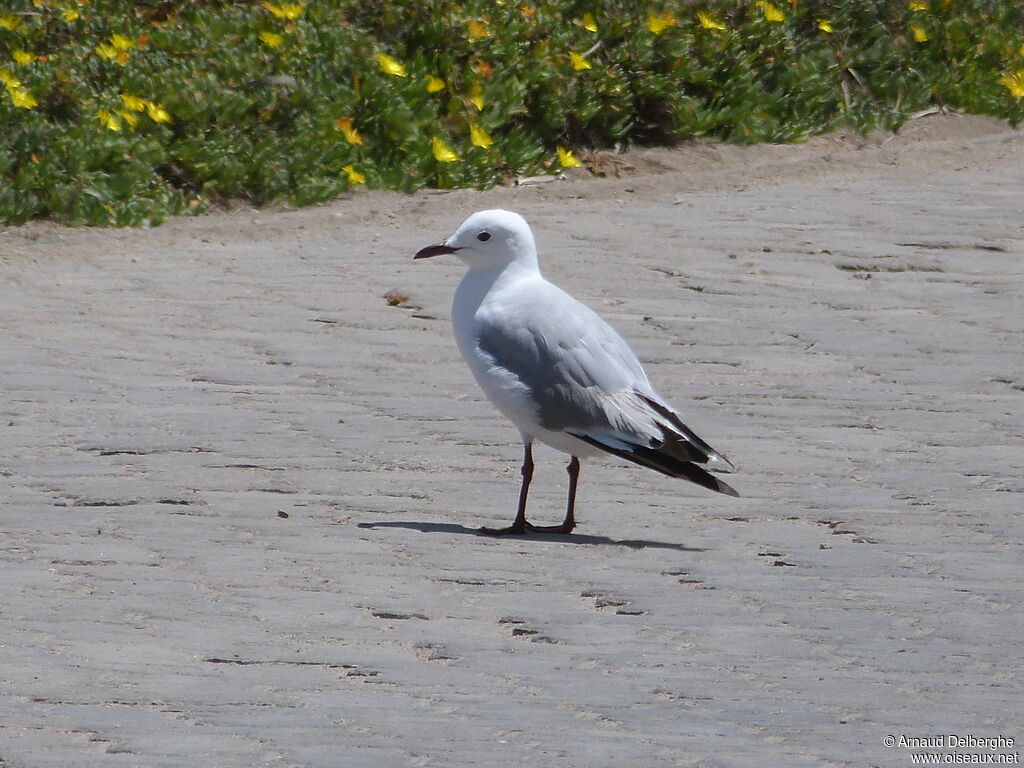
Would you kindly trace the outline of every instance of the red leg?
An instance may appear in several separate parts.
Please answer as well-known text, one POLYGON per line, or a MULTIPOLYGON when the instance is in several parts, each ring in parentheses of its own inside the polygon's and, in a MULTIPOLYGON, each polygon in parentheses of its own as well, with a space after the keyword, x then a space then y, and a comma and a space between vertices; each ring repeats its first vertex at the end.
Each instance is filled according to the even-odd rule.
POLYGON ((566 533, 571 533, 575 526, 574 510, 578 478, 580 470, 580 464, 577 456, 572 456, 567 469, 570 478, 568 496, 566 516, 563 523, 563 527, 566 533))
POLYGON ((569 484, 566 514, 562 524, 555 526, 536 526, 526 523, 527 528, 532 531, 538 532, 562 534, 570 534, 575 527, 574 509, 577 485, 580 468, 580 464, 577 456, 572 456, 567 469, 569 476, 569 484))
POLYGON ((522 481, 516 518, 511 526, 499 529, 486 527, 480 528, 481 532, 492 535, 515 535, 524 534, 527 530, 532 528, 526 519, 526 509, 528 492, 534 469, 534 463, 532 457, 532 443, 524 443, 524 459, 521 469, 522 481))

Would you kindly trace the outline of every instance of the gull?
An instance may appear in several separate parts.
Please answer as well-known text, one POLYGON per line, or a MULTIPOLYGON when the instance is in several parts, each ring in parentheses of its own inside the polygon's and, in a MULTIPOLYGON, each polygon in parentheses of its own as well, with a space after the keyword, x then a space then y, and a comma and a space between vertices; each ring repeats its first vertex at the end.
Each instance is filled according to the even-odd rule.
POLYGON ((684 478, 713 491, 738 497, 734 489, 708 472, 733 472, 733 465, 684 424, 679 413, 653 389, 637 357, 620 335, 591 309, 542 277, 535 242, 530 226, 518 213, 502 210, 474 212, 449 239, 423 248, 414 255, 415 260, 453 253, 469 267, 455 292, 452 307, 452 324, 457 345, 480 387, 495 407, 519 429, 524 447, 518 508, 513 524, 504 528, 481 528, 482 532, 494 535, 522 535, 529 531, 568 534, 575 528, 575 499, 581 458, 609 453, 674 478, 684 478), (535 440, 569 455, 569 486, 565 520, 557 526, 535 526, 526 520, 527 496, 534 469, 532 446, 535 440))

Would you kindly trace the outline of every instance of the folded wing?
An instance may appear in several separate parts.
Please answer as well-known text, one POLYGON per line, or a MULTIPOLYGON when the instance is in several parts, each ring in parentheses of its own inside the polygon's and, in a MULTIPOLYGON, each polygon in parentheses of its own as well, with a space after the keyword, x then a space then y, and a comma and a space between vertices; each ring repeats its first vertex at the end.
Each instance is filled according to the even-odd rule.
MULTIPOLYGON (((732 472, 732 464, 691 430, 672 407, 652 389, 637 358, 619 334, 591 310, 547 282, 544 288, 559 292, 557 315, 525 302, 515 322, 509 322, 507 307, 501 323, 490 322, 484 313, 478 341, 479 350, 529 389, 541 428, 564 432, 602 450, 673 477, 682 477, 717 492, 739 495, 729 486, 707 471, 732 472)), ((532 296, 535 305, 550 297, 532 296)))

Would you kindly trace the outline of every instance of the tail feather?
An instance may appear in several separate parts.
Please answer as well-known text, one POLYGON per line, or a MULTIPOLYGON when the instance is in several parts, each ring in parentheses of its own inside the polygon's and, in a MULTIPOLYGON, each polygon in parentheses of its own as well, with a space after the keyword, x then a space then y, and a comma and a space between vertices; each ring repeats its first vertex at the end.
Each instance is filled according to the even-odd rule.
POLYGON ((731 472, 736 469, 727 458, 716 451, 682 421, 679 414, 666 404, 653 397, 640 393, 640 396, 647 405, 664 420, 661 424, 665 437, 665 445, 663 449, 669 451, 678 458, 708 465, 710 469, 721 472, 731 472))
POLYGON ((732 487, 692 462, 669 455, 657 448, 634 444, 625 449, 603 443, 590 435, 572 432, 574 436, 595 447, 629 461, 655 470, 670 477, 684 478, 710 490, 736 497, 740 496, 732 487))

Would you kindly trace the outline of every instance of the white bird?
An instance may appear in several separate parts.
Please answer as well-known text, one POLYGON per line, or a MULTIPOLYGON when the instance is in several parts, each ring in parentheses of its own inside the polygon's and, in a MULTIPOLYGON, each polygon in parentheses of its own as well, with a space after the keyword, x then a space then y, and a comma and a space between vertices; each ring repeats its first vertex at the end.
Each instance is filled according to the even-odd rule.
POLYGON ((509 528, 481 528, 488 534, 523 534, 529 531, 569 534, 575 528, 574 505, 581 457, 610 453, 673 477, 685 478, 714 491, 738 497, 738 492, 706 471, 732 472, 735 467, 684 424, 678 412, 653 390, 638 359, 622 337, 593 311, 545 279, 540 272, 534 238, 529 225, 519 214, 502 209, 474 212, 447 241, 418 250, 415 259, 454 253, 470 267, 454 294, 451 319, 458 347, 483 391, 501 413, 518 427, 525 447, 517 517, 509 528), (570 455, 567 511, 561 526, 534 526, 526 520, 526 500, 533 471, 532 444, 536 440, 570 455))

